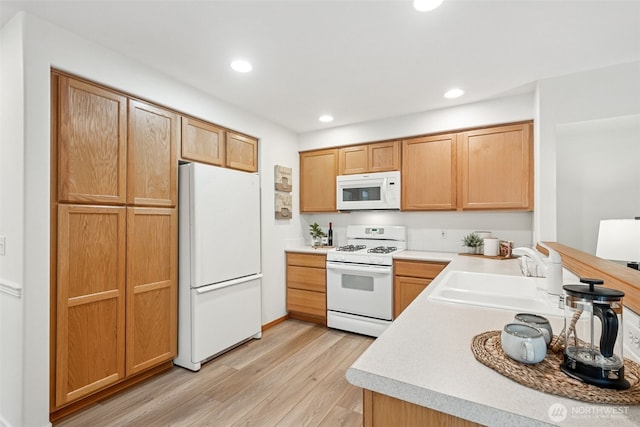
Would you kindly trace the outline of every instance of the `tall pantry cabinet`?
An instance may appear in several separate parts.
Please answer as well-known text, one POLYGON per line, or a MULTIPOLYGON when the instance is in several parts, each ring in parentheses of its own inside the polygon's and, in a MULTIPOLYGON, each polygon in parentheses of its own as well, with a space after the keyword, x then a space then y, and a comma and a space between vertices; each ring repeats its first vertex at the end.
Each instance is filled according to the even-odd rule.
POLYGON ((175 113, 128 97, 113 91, 56 72, 52 73, 51 303, 51 408, 53 412, 71 403, 164 362, 170 362, 176 354, 177 312, 177 212, 176 206, 177 178, 177 143, 180 132, 180 119, 175 113))

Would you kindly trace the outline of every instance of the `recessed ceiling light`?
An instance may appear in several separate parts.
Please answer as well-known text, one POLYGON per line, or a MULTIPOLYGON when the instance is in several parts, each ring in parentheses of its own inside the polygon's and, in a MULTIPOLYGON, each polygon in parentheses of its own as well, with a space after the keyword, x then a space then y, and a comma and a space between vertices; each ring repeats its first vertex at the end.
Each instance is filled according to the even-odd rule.
POLYGON ((464 93, 464 91, 458 88, 452 88, 444 94, 444 97, 450 99, 459 97, 463 95, 464 93))
POLYGON ((440 6, 443 2, 443 0, 414 0, 413 4, 415 9, 421 12, 430 11, 435 9, 440 6))
POLYGON ((319 121, 323 122, 324 123, 332 122, 335 119, 330 115, 326 114, 319 116, 319 121))
POLYGON ((252 66, 248 61, 244 60, 236 60, 231 63, 231 68, 236 71, 238 72, 245 73, 252 71, 252 66))

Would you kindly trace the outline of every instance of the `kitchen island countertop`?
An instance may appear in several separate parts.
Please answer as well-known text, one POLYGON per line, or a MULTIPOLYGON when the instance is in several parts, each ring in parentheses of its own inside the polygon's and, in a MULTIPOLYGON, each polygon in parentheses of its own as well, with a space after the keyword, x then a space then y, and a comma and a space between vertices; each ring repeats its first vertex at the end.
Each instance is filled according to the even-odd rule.
MULTIPOLYGON (((516 311, 494 309, 428 300, 428 296, 449 271, 467 271, 497 274, 521 275, 518 260, 499 260, 448 253, 411 251, 405 251, 395 255, 395 259, 448 262, 448 266, 404 311, 393 323, 361 356, 347 371, 347 380, 356 386, 488 426, 539 426, 550 425, 573 426, 599 425, 634 426, 640 425, 640 406, 612 406, 591 404, 540 392, 518 384, 478 362, 471 351, 471 341, 474 336, 485 331, 498 330, 513 319, 516 311)), ((563 319, 550 319, 556 335, 562 329, 563 319)))

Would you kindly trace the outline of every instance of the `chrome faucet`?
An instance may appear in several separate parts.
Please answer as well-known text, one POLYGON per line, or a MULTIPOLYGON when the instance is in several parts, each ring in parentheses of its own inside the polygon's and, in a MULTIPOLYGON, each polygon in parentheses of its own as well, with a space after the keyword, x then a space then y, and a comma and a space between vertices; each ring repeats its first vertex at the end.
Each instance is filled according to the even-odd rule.
POLYGON ((531 248, 525 247, 514 248, 512 254, 521 256, 520 260, 520 264, 523 275, 530 277, 545 277, 547 285, 547 293, 560 296, 564 294, 562 288, 563 283, 561 258, 559 253, 541 243, 538 244, 548 250, 549 256, 544 258, 539 252, 531 248))

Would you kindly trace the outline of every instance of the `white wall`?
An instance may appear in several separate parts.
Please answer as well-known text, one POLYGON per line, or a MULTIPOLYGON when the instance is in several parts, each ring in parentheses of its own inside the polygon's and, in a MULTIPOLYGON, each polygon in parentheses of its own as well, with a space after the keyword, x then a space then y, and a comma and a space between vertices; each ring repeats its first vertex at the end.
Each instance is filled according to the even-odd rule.
POLYGON ((333 222, 334 236, 334 245, 346 244, 346 225, 370 224, 381 225, 403 225, 407 227, 407 241, 408 249, 415 250, 451 252, 463 252, 462 239, 465 235, 473 231, 490 231, 493 237, 513 241, 515 246, 532 246, 532 212, 512 212, 508 214, 500 212, 483 211, 479 212, 365 212, 339 213, 309 214, 303 215, 303 228, 307 245, 311 244, 310 237, 307 232, 311 223, 316 222, 326 231, 329 222, 333 222), (441 231, 445 231, 445 239, 441 235, 441 231))
MULTIPOLYGON (((528 212, 389 212, 334 214, 303 214, 305 238, 309 238, 307 231, 309 224, 315 222, 326 228, 331 220, 335 225, 338 242, 344 242, 346 225, 373 223, 385 225, 405 225, 408 229, 408 249, 456 252, 463 251, 461 240, 464 235, 477 230, 491 231, 494 237, 513 241, 515 246, 532 246, 533 213, 528 212), (446 239, 440 237, 443 229, 446 233, 446 239)), ((308 133, 300 135, 299 147, 300 151, 387 139, 391 139, 520 121, 534 119, 534 94, 526 94, 409 115, 308 133)))
MULTIPOLYGON (((540 81, 537 89, 536 120, 535 139, 539 150, 536 154, 536 211, 534 215, 534 228, 539 240, 557 241, 557 225, 556 156, 558 127, 563 124, 626 116, 640 113, 640 62, 629 63, 540 81)), ((637 186, 637 182, 628 184, 637 186)))
POLYGON ((0 109, 0 235, 6 236, 6 256, 0 256, 0 426, 11 425, 17 426, 24 425, 22 401, 25 391, 22 381, 24 370, 23 358, 24 332, 23 315, 24 311, 23 284, 23 243, 22 235, 24 224, 22 216, 13 214, 17 206, 22 208, 24 182, 22 172, 23 168, 24 130, 22 125, 24 108, 23 92, 22 27, 20 21, 13 21, 3 27, 0 33, 0 109))
POLYGON ((557 241, 567 245, 595 255, 599 224, 600 219, 633 218, 640 215, 640 169, 637 164, 640 157, 640 115, 618 117, 558 125, 556 134, 557 138, 557 241))
POLYGON ((262 193, 263 267, 263 324, 285 315, 284 241, 288 239, 300 238, 301 230, 296 200, 292 221, 276 221, 274 217, 274 167, 276 163, 292 167, 298 176, 297 136, 288 130, 240 110, 169 78, 132 60, 90 42, 32 16, 22 14, 17 16, 3 29, 2 122, 2 205, 0 220, 0 235, 7 235, 7 255, 2 261, 1 278, 17 283, 23 290, 23 298, 16 304, 2 294, 0 369, 0 417, 7 426, 48 426, 49 374, 49 245, 50 131, 50 67, 58 68, 162 105, 260 138, 260 162, 262 193), (17 109, 17 117, 4 116, 17 109), (14 332, 7 335, 8 324, 14 332), (15 336, 24 340, 22 347, 15 336))
POLYGON ((433 133, 534 119, 533 102, 533 93, 515 96, 502 98, 409 115, 362 123, 300 134, 299 139, 299 150, 303 151, 327 147, 353 144, 388 139, 393 139, 433 133))

